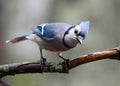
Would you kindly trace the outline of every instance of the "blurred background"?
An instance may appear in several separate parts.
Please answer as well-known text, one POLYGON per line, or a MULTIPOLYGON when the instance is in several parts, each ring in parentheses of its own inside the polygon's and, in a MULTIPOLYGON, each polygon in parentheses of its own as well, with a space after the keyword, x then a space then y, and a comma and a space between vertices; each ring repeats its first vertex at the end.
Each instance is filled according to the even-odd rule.
MULTIPOLYGON (((107 49, 119 46, 120 44, 120 36, 119 38, 120 30, 120 0, 0 0, 0 64, 4 64, 20 62, 33 61, 38 61, 40 57, 39 54, 38 46, 34 43, 30 41, 25 41, 20 43, 14 44, 5 44, 5 40, 10 39, 23 34, 30 33, 32 32, 33 27, 42 23, 51 22, 66 22, 73 25, 80 23, 82 21, 86 20, 90 20, 91 22, 90 31, 82 46, 79 45, 75 48, 64 53, 63 52, 63 56, 67 58, 72 59, 77 56, 82 55, 93 52, 107 49)), ((85 64, 71 70, 69 74, 58 74, 60 73, 52 74, 28 74, 4 77, 4 81, 8 82, 14 86, 119 86, 120 84, 120 62, 115 60, 111 60, 107 59, 109 60, 103 60, 85 64)), ((52 53, 48 51, 44 51, 44 55, 47 59, 49 61, 62 61, 58 58, 54 58, 57 57, 55 53, 52 53)))

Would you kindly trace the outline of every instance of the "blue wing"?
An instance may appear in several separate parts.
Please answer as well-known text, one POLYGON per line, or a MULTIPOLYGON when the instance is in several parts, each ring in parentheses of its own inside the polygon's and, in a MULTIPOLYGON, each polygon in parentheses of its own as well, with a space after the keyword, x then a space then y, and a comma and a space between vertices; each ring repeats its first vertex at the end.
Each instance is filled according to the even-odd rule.
POLYGON ((51 30, 53 29, 47 28, 46 29, 47 25, 48 24, 42 24, 38 26, 33 29, 34 33, 40 37, 42 39, 46 41, 48 41, 53 40, 55 35, 54 33, 55 32, 51 30))

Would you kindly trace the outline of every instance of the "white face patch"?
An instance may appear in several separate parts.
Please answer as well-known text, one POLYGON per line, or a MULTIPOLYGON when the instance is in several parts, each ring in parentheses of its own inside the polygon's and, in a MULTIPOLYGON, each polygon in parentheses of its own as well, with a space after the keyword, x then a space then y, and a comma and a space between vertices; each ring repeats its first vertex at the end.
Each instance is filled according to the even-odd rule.
POLYGON ((80 25, 76 25, 75 28, 78 32, 79 34, 81 32, 81 28, 80 25))
POLYGON ((69 35, 74 38, 76 36, 74 32, 75 30, 76 29, 71 29, 68 34, 69 35))
POLYGON ((76 39, 75 28, 73 28, 68 32, 67 37, 74 39, 76 39))
POLYGON ((80 25, 77 25, 69 31, 68 35, 75 39, 76 39, 76 34, 80 33, 81 32, 81 28, 80 25), (77 32, 78 33, 75 32, 76 30, 77 32))
POLYGON ((68 39, 77 40, 77 37, 82 30, 81 31, 81 26, 80 25, 76 25, 70 29, 66 35, 66 36, 68 39))

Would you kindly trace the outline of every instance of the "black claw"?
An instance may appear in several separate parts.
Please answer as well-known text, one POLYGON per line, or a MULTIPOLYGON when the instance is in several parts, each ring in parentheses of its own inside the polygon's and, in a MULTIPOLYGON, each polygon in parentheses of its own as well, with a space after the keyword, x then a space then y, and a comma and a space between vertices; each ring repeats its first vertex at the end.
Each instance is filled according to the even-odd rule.
POLYGON ((40 73, 44 72, 43 71, 44 65, 45 67, 46 58, 43 58, 43 56, 40 60, 40 66, 41 72, 40 73))
POLYGON ((70 60, 69 59, 65 59, 64 62, 69 69, 70 64, 70 60))
POLYGON ((67 73, 68 73, 69 68, 70 64, 70 63, 69 59, 64 59, 66 58, 62 57, 61 53, 56 54, 62 59, 65 61, 62 62, 63 70, 62 72, 67 73))
POLYGON ((69 68, 70 64, 70 63, 69 59, 65 59, 63 63, 62 61, 63 71, 64 73, 68 73, 69 68))
POLYGON ((40 60, 40 64, 44 66, 46 61, 46 60, 47 59, 42 57, 40 60))
POLYGON ((42 57, 40 60, 41 67, 42 66, 44 66, 46 61, 46 60, 47 59, 42 57))
POLYGON ((43 57, 42 53, 42 49, 40 48, 41 59, 40 60, 40 64, 41 68, 40 66, 41 70, 41 74, 45 65, 46 59, 46 58, 43 57))

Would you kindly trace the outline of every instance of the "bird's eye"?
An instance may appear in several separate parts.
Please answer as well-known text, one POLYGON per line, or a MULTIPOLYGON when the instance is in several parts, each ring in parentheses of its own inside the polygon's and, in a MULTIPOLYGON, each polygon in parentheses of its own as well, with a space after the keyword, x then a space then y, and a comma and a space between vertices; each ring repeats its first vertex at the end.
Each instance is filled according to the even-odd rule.
POLYGON ((76 30, 73 32, 76 34, 78 34, 78 31, 76 30))

